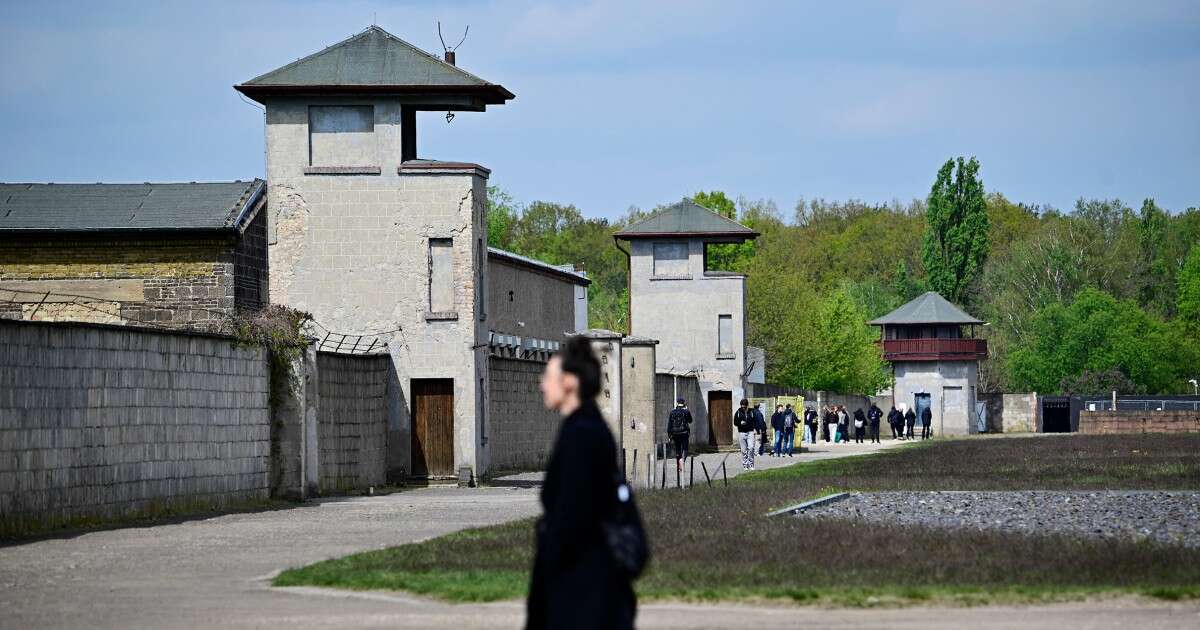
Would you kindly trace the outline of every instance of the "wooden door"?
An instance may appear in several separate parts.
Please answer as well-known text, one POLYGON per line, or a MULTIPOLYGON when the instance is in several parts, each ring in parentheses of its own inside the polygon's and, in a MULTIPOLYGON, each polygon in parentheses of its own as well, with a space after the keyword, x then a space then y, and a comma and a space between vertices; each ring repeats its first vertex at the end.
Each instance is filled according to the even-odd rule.
POLYGON ((412 439, 411 443, 412 473, 413 477, 441 477, 454 475, 453 436, 453 379, 413 379, 411 383, 412 405, 412 439))
POLYGON ((733 412, 732 403, 732 391, 709 391, 708 396, 709 444, 715 447, 727 446, 732 444, 732 416, 733 412))

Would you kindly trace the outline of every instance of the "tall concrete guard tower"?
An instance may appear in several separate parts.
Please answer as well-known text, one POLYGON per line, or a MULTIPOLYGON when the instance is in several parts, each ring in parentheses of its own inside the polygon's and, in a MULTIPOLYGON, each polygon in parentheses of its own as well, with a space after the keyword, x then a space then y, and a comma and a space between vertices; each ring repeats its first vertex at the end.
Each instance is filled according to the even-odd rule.
POLYGON ((707 409, 692 410, 696 420, 692 435, 693 442, 719 447, 733 444, 732 412, 735 405, 745 394, 745 275, 708 269, 708 244, 739 243, 758 237, 758 232, 685 199, 615 234, 616 240, 629 242, 630 335, 660 340, 656 350, 657 373, 697 376, 707 409))
POLYGON ((485 201, 488 169, 473 163, 419 159, 417 149, 417 111, 481 111, 514 98, 512 92, 457 68, 451 52, 443 59, 425 52, 374 25, 344 41, 234 87, 266 108, 270 301, 311 312, 322 326, 345 333, 387 333, 395 374, 389 415, 387 467, 390 473, 432 478, 477 473, 488 466, 483 426, 487 377, 486 273, 487 265, 485 201))

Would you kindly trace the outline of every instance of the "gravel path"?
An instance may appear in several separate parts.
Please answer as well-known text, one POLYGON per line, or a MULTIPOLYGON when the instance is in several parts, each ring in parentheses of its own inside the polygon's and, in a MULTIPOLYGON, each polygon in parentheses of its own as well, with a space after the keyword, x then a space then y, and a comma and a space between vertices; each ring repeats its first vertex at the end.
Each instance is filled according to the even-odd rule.
POLYGON ((997 529, 1034 534, 1067 533, 1110 538, 1145 539, 1200 548, 1200 492, 1164 491, 1022 491, 986 492, 964 491, 960 492, 900 492, 858 493, 840 501, 806 511, 799 518, 838 517, 893 524, 955 528, 997 529))

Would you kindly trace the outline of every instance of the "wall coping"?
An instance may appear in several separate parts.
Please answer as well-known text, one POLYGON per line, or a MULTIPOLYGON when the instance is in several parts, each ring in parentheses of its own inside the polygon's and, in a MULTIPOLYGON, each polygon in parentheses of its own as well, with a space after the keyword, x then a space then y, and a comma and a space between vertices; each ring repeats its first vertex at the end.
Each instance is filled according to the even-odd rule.
POLYGON ((143 326, 77 321, 53 321, 21 320, 5 318, 0 318, 0 326, 7 325, 52 328, 69 328, 73 327, 103 330, 133 332, 152 333, 168 335, 217 339, 235 342, 240 341, 237 337, 227 334, 183 329, 158 328, 143 326))

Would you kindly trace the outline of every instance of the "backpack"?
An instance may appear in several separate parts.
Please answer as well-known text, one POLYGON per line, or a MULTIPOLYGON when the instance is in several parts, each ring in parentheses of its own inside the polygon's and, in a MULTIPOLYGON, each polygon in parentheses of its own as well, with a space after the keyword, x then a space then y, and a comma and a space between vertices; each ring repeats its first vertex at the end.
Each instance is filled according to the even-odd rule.
POLYGON ((795 422, 795 417, 793 413, 787 412, 784 416, 783 421, 783 425, 785 429, 790 429, 794 428, 795 422))
POLYGON ((667 429, 669 435, 682 435, 690 432, 687 421, 687 413, 685 409, 679 408, 672 410, 669 416, 667 429))

